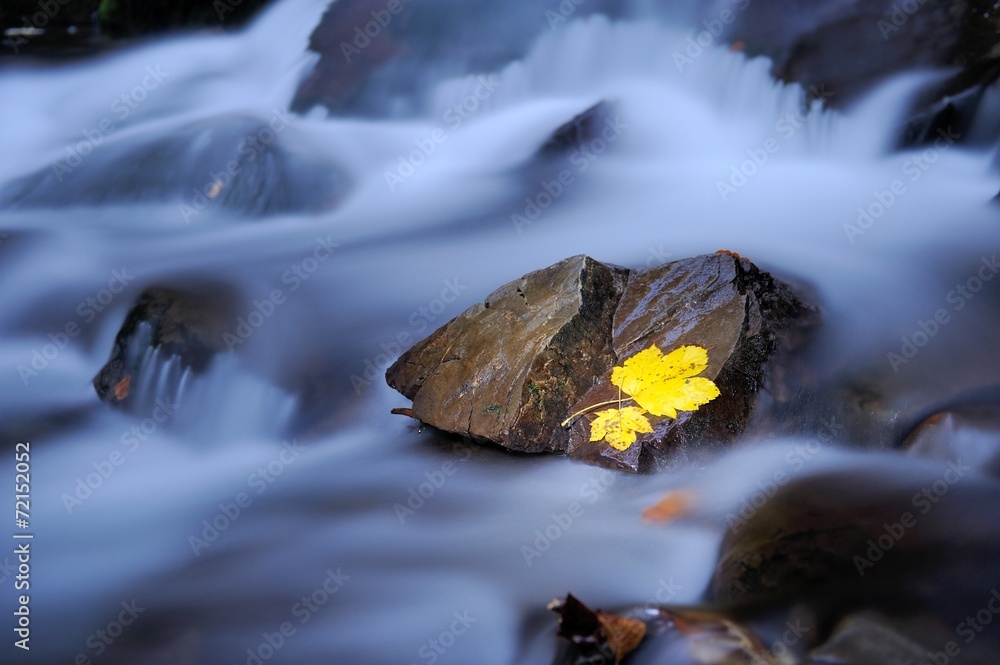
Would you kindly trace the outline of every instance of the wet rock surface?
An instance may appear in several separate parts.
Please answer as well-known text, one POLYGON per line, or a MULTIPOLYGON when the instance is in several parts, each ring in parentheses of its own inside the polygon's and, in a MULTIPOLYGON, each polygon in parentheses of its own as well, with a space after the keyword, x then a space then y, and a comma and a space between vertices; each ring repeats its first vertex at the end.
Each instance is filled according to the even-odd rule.
POLYGON ((293 108, 302 111, 321 104, 335 113, 364 109, 368 114, 385 115, 397 106, 384 104, 383 95, 389 95, 405 107, 421 98, 444 77, 456 77, 498 70, 527 53, 538 36, 534 26, 553 30, 594 13, 618 19, 628 14, 621 0, 588 0, 584 3, 558 4, 548 11, 533 2, 498 3, 487 0, 469 0, 459 3, 449 0, 426 0, 418 6, 412 3, 381 0, 339 0, 330 6, 310 38, 310 50, 321 55, 316 67, 296 92, 293 108), (429 76, 428 72, 438 72, 441 76, 429 76), (445 13, 449 20, 440 20, 445 13))
POLYGON ((922 422, 903 440, 901 448, 909 455, 934 459, 946 462, 963 463, 988 473, 1000 476, 1000 403, 987 404, 971 404, 953 407, 931 415, 922 422))
POLYGON ((137 373, 148 350, 157 349, 165 357, 177 357, 182 366, 198 372, 203 371, 216 353, 226 350, 224 336, 231 328, 239 298, 230 288, 218 284, 206 285, 186 287, 150 287, 143 292, 129 311, 118 333, 109 359, 92 381, 100 400, 116 404, 125 401, 129 390, 117 387, 137 373))
POLYGON ((811 651, 806 662, 810 665, 864 665, 868 663, 880 663, 884 665, 905 665, 909 663, 918 664, 925 662, 927 651, 923 646, 901 632, 888 617, 875 612, 860 612, 844 618, 836 627, 827 642, 811 651))
MULTIPOLYGON (((805 306, 789 289, 755 267, 749 260, 724 253, 678 261, 654 269, 633 272, 616 312, 613 331, 614 351, 622 360, 653 344, 667 351, 690 343, 709 348, 709 367, 700 375, 715 381, 722 395, 695 411, 680 411, 676 419, 658 419, 653 423, 654 431, 623 452, 591 443, 585 418, 575 423, 570 431, 569 455, 594 463, 636 471, 656 467, 686 456, 705 444, 731 441, 741 433, 749 421, 762 388, 770 382, 767 365, 776 351, 787 351, 797 345, 802 329, 814 321, 814 311, 805 306)), ((608 376, 602 376, 581 400, 570 408, 572 413, 589 404, 615 399, 619 394, 608 376)))
POLYGON ((104 0, 99 3, 98 17, 103 28, 115 37, 129 37, 198 27, 225 30, 235 30, 247 22, 263 7, 269 4, 270 0, 243 0, 224 2, 204 0, 183 0, 171 2, 164 0, 104 0))
POLYGON ((814 321, 815 314, 786 287, 744 259, 726 252, 682 260, 648 270, 628 271, 579 255, 505 285, 407 351, 386 373, 388 383, 413 401, 412 415, 427 424, 449 432, 493 442, 518 452, 564 452, 591 463, 632 471, 647 471, 700 446, 731 440, 743 431, 768 380, 768 363, 777 353, 793 347, 804 328, 814 321), (620 396, 610 381, 612 367, 653 344, 665 352, 689 343, 709 348, 709 368, 701 375, 715 381, 723 395, 695 412, 679 412, 677 420, 658 420, 654 430, 623 453, 589 440, 589 415, 578 419, 568 429, 559 424, 572 413, 620 396))
MULTIPOLYGON (((963 464, 921 465, 898 458, 872 464, 872 469, 833 470, 795 481, 781 488, 751 516, 732 522, 724 539, 709 593, 711 601, 761 608, 765 604, 806 604, 815 615, 819 626, 833 627, 854 612, 877 611, 890 618, 876 631, 869 622, 852 626, 842 624, 832 638, 842 654, 879 642, 906 653, 915 643, 926 651, 941 651, 969 610, 988 602, 995 561, 1000 549, 994 535, 1000 522, 1000 513, 994 508, 1000 489, 994 480, 980 476, 963 464), (892 640, 875 640, 877 632, 891 631, 901 634, 892 640), (886 471, 900 467, 906 469, 895 477, 886 471)), ((970 663, 978 663, 997 646, 995 636, 961 648, 970 663)), ((817 658, 810 662, 878 662, 878 649, 866 652, 869 660, 817 658)))
POLYGON ((551 135, 539 149, 536 155, 538 159, 549 160, 568 157, 571 153, 581 150, 586 144, 600 137, 600 132, 611 119, 612 108, 610 104, 602 101, 586 109, 562 125, 555 129, 551 135))
MULTIPOLYGON (((646 623, 646 637, 635 656, 642 662, 667 662, 697 665, 769 664, 844 665, 952 663, 976 665, 993 663, 1000 644, 1000 635, 985 626, 988 618, 1000 597, 995 565, 1000 549, 994 534, 1000 525, 1000 484, 958 463, 939 464, 898 456, 873 459, 867 470, 853 465, 821 471, 774 488, 752 514, 730 520, 713 578, 702 605, 695 607, 647 604, 615 609, 616 614, 640 619, 646 623)), ((571 663, 595 650, 592 644, 564 646, 554 662, 571 663)))
POLYGON ((270 118, 220 117, 176 129, 170 136, 122 138, 113 136, 94 148, 85 158, 68 152, 63 158, 14 182, 0 193, 0 205, 30 209, 80 205, 95 206, 150 202, 177 202, 179 219, 187 223, 203 220, 206 214, 228 212, 254 217, 331 209, 349 188, 346 179, 331 163, 309 156, 285 134, 293 118, 277 109, 270 118))
POLYGON ((594 376, 610 371, 616 360, 611 341, 611 322, 629 272, 580 255, 527 275, 501 287, 405 353, 387 372, 388 383, 413 401, 413 416, 439 429, 494 442, 513 450, 524 452, 560 452, 566 449, 569 436, 559 424, 569 413, 566 409, 589 389, 594 376))
POLYGON ((936 141, 939 130, 950 128, 964 138, 970 136, 982 95, 998 78, 996 36, 1000 21, 993 2, 986 0, 930 0, 908 3, 883 0, 876 2, 836 1, 817 6, 791 0, 749 5, 736 12, 727 37, 750 55, 766 55, 773 60, 773 73, 782 80, 798 82, 815 94, 822 89, 826 103, 836 107, 848 106, 888 76, 922 68, 953 68, 915 102, 911 118, 901 137, 901 145, 917 145, 936 141))

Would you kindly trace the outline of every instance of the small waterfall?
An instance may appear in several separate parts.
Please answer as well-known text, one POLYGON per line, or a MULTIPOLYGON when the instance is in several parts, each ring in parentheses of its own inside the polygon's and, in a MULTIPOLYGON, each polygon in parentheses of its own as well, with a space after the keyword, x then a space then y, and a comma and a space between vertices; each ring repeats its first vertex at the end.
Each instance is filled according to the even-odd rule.
POLYGON ((153 331, 148 324, 140 322, 126 352, 126 363, 136 378, 130 382, 128 400, 129 410, 136 415, 149 415, 159 410, 168 412, 170 425, 186 435, 205 442, 237 441, 243 438, 280 437, 287 431, 298 405, 296 397, 260 377, 251 374, 234 354, 222 354, 216 357, 203 372, 198 373, 183 364, 179 356, 165 353, 161 346, 150 346, 153 331))

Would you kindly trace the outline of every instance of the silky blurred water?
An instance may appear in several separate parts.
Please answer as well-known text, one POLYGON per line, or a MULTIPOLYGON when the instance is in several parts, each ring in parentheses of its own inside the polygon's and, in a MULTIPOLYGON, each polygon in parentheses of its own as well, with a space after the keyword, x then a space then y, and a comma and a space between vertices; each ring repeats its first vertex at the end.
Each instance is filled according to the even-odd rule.
MULTIPOLYGON (((624 20, 576 16, 552 26, 542 12, 512 11, 533 45, 524 57, 496 71, 442 78, 376 117, 357 112, 288 114, 295 87, 316 59, 305 47, 325 2, 285 0, 240 35, 175 37, 88 61, 41 70, 13 65, 0 72, 1 187, 80 157, 65 182, 51 178, 32 205, 8 203, 0 220, 0 414, 9 442, 31 440, 32 466, 32 660, 14 651, 5 627, 2 651, 27 662, 254 663, 545 663, 553 658, 553 621, 541 610, 568 590, 594 604, 698 601, 712 568, 724 516, 804 442, 778 438, 733 459, 651 477, 624 476, 551 457, 523 457, 418 430, 388 409, 407 404, 380 378, 387 364, 406 347, 510 279, 577 253, 640 268, 719 249, 735 250, 815 291, 825 320, 813 357, 818 382, 876 381, 890 409, 934 402, 997 379, 995 285, 986 280, 972 297, 954 294, 996 256, 996 174, 989 154, 948 144, 904 153, 890 151, 909 100, 928 76, 918 71, 888 82, 856 106, 838 114, 808 103, 800 87, 772 82, 768 63, 713 46, 682 68, 675 63, 691 32, 685 23, 635 12, 624 20), (104 363, 127 310, 145 286, 183 284, 195 278, 229 283, 248 296, 243 318, 278 288, 284 297, 234 355, 217 360, 205 376, 184 377, 169 367, 137 411, 123 412, 99 403, 89 382, 104 363), (221 165, 190 160, 219 134, 186 128, 231 126, 237 117, 273 127, 292 164, 337 175, 340 194, 331 206, 262 216, 214 208, 190 214, 197 193, 156 186, 196 169, 196 181, 211 185, 221 165), (565 164, 573 182, 544 206, 550 175, 533 176, 532 157, 555 128, 599 101, 608 101, 613 131, 565 164), (281 381, 318 365, 335 388, 329 427, 318 437, 293 440, 286 434, 297 400, 281 381), (650 527, 638 515, 670 488, 694 481, 715 519, 694 526, 650 527), (895 366, 890 358, 941 309, 949 316, 915 357, 895 366), (128 160, 129 150, 160 138, 179 145, 160 159, 128 160), (132 181, 147 183, 94 204, 95 191, 132 181), (169 386, 175 402, 156 403, 156 386, 169 386)), ((831 441, 806 462, 806 474, 836 464, 868 464, 864 453, 836 452, 840 444, 892 445, 887 441, 831 441)), ((14 607, 11 575, 5 574, 5 611, 14 607)), ((12 480, 13 454, 0 467, 12 480)))

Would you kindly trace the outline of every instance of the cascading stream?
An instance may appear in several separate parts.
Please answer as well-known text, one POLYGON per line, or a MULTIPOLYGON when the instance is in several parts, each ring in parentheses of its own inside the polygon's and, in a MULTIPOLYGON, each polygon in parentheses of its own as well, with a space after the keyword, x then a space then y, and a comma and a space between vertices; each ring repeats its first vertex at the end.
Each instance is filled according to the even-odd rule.
MULTIPOLYGON (((274 138, 295 178, 336 175, 337 196, 308 207, 252 216, 237 207, 183 215, 220 166, 205 163, 188 189, 130 191, 121 200, 83 206, 71 180, 47 179, 63 204, 16 206, 0 212, 0 419, 33 445, 33 514, 38 530, 32 587, 39 662, 70 662, 81 653, 98 663, 106 647, 97 637, 130 601, 143 609, 112 646, 118 662, 180 662, 184 654, 201 654, 205 662, 251 662, 290 623, 274 662, 546 663, 554 649, 545 603, 570 591, 602 607, 638 602, 697 602, 711 573, 724 516, 756 488, 800 441, 782 438, 702 468, 650 477, 623 476, 553 458, 522 458, 417 430, 388 410, 404 403, 381 379, 404 334, 411 345, 509 279, 578 253, 634 268, 727 248, 814 287, 825 314, 815 371, 836 387, 871 382, 885 390, 886 408, 934 403, 997 376, 995 283, 968 297, 955 291, 996 255, 996 182, 991 153, 947 143, 911 152, 891 152, 908 100, 927 78, 918 72, 891 80, 843 113, 808 105, 802 88, 773 82, 768 64, 713 45, 683 69, 675 61, 690 31, 652 19, 572 18, 553 29, 543 20, 529 54, 499 70, 437 81, 406 118, 294 113, 274 138), (139 406, 127 412, 98 403, 89 382, 104 363, 128 308, 145 286, 174 284, 196 278, 230 283, 245 295, 244 318, 278 289, 283 297, 249 334, 199 376, 154 351, 143 351, 139 406), (545 199, 547 177, 526 177, 533 155, 555 128, 601 100, 612 108, 608 135, 566 163, 572 183, 545 199), (336 390, 330 429, 310 440, 289 440, 284 425, 296 416, 295 379, 319 367, 336 390), (695 479, 716 522, 651 528, 638 515, 666 491, 695 479), (941 308, 949 315, 915 362, 894 366, 889 357, 941 308), (166 392, 182 406, 167 413, 155 400, 166 392)), ((289 109, 296 86, 315 59, 304 47, 326 4, 318 0, 284 0, 240 35, 178 37, 46 72, 13 66, 0 73, 1 142, 14 157, 0 164, 0 191, 58 163, 88 173, 88 188, 117 182, 137 168, 149 183, 177 179, 194 155, 224 155, 242 138, 185 129, 244 117, 261 127, 289 109), (187 136, 159 161, 121 162, 132 148, 187 136)), ((803 472, 870 463, 868 456, 825 443, 803 472)), ((919 464, 896 473, 926 474, 919 464)))

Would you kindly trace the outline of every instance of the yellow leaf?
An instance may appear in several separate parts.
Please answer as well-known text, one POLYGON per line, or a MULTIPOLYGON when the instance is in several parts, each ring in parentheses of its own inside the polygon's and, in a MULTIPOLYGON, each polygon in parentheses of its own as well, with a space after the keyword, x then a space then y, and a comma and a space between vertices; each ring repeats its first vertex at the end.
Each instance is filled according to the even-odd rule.
POLYGON ((613 368, 611 382, 629 396, 641 407, 653 415, 675 418, 677 410, 695 410, 721 393, 711 380, 695 376, 708 368, 708 351, 703 347, 692 345, 682 346, 665 356, 654 344, 627 359, 622 366, 613 368))
POLYGON ((636 433, 650 433, 654 430, 641 408, 631 406, 618 409, 608 409, 596 412, 596 418, 590 423, 591 431, 591 441, 599 441, 603 439, 614 448, 621 451, 627 450, 637 439, 636 433))

